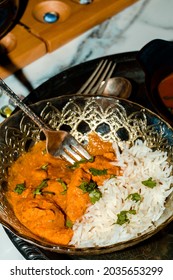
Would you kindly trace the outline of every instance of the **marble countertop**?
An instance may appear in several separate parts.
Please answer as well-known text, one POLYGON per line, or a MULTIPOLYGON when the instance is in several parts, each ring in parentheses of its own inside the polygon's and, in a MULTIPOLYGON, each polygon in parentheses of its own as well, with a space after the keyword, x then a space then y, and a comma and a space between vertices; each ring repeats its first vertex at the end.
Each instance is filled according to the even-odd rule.
MULTIPOLYGON (((35 89, 37 87, 45 81, 64 70, 85 61, 88 61, 99 57, 113 54, 139 50, 148 42, 156 38, 168 40, 173 40, 173 19, 172 15, 173 5, 173 0, 139 0, 139 1, 108 20, 86 32, 69 43, 51 53, 47 54, 33 63, 22 69, 23 73, 27 79, 30 85, 30 89, 19 81, 13 74, 4 80, 18 95, 27 96, 31 88, 35 89)), ((7 236, 2 226, 0 226, 0 260, 16 259, 17 260, 23 259, 23 257, 14 246, 7 236)), ((9 98, 3 95, 0 98, 0 109, 5 105, 9 105, 12 110, 15 109, 9 103, 9 98)), ((0 123, 5 119, 0 115, 0 123)))

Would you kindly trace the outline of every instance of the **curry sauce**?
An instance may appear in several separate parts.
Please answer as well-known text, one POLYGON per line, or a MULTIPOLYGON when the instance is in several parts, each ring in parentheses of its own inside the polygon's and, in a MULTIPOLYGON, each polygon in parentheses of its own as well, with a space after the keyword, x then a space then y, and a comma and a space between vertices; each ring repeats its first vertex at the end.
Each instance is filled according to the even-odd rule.
POLYGON ((28 228, 31 232, 52 243, 65 245, 69 243, 73 235, 73 231, 72 227, 75 222, 80 219, 85 212, 88 206, 100 199, 102 194, 99 188, 105 180, 121 174, 120 168, 112 164, 116 157, 111 143, 104 141, 96 134, 92 133, 89 137, 89 141, 86 148, 92 156, 91 160, 78 162, 72 165, 60 158, 55 158, 45 152, 45 141, 41 141, 37 143, 27 152, 23 154, 13 163, 8 172, 8 186, 7 197, 14 210, 15 214, 21 223, 28 228))

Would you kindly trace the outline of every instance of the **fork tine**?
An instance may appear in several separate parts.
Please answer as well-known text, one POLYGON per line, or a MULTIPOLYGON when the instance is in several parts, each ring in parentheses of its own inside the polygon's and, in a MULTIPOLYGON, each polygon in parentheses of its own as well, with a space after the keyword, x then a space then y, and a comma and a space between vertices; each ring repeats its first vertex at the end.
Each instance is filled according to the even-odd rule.
POLYGON ((93 88, 95 92, 95 88, 99 87, 98 86, 104 78, 106 74, 105 72, 105 68, 108 61, 109 60, 105 60, 103 64, 97 74, 93 80, 87 88, 88 89, 84 91, 83 94, 86 95, 90 93, 91 93, 91 92, 93 88), (97 81, 97 85, 95 87, 95 85, 97 81), (99 77, 99 81, 98 79, 99 77))
POLYGON ((107 61, 108 60, 101 60, 98 66, 97 67, 86 82, 84 84, 78 91, 76 94, 82 94, 84 91, 84 94, 87 88, 87 93, 94 84, 96 80, 94 79, 96 75, 96 79, 98 75, 97 74, 101 75, 99 74, 101 70, 102 73, 103 68, 105 65, 107 61), (91 83, 91 85, 89 89, 88 91, 88 85, 90 85, 91 83))
POLYGON ((88 159, 88 161, 91 157, 90 155, 74 137, 70 135, 68 135, 66 139, 63 142, 63 144, 59 153, 60 156, 64 158, 69 162, 73 164, 74 162, 79 161, 83 158, 88 159))
MULTIPOLYGON (((113 63, 113 65, 110 70, 105 80, 104 81, 103 85, 98 89, 96 89, 98 90, 94 92, 97 93, 97 94, 100 95, 103 93, 108 81, 112 74, 116 66, 116 63, 113 63)), ((108 68, 106 72, 108 72, 109 69, 108 68)))
POLYGON ((81 94, 85 95, 92 94, 96 94, 101 95, 103 92, 106 86, 108 80, 111 76, 115 68, 116 64, 116 63, 107 60, 107 59, 105 60, 101 60, 98 66, 97 67, 86 82, 84 84, 78 91, 76 94, 81 94), (103 80, 105 83, 102 85, 103 80))
MULTIPOLYGON (((93 94, 100 94, 104 91, 99 90, 101 91, 99 93, 98 91, 102 82, 104 81, 105 77, 106 77, 106 82, 109 79, 113 72, 116 65, 116 63, 114 63, 111 61, 110 61, 107 66, 102 75, 100 76, 98 82, 97 80, 97 85, 93 88, 92 93, 93 94), (105 76, 107 75, 107 77, 105 76)), ((106 84, 105 85, 106 87, 106 84)))
POLYGON ((82 159, 80 155, 73 150, 70 146, 64 146, 63 149, 64 147, 63 155, 65 152, 68 156, 72 157, 72 161, 74 159, 76 161, 80 161, 82 159))
POLYGON ((79 153, 83 158, 84 156, 84 158, 89 160, 91 157, 90 155, 83 147, 74 137, 70 135, 68 138, 70 145, 73 149, 74 150, 79 153))
POLYGON ((72 143, 71 144, 71 145, 75 151, 76 151, 83 157, 88 160, 92 157, 91 156, 82 146, 83 145, 80 145, 74 138, 74 142, 72 143))
POLYGON ((60 156, 66 160, 68 162, 72 164, 76 163, 75 162, 75 160, 70 157, 72 156, 69 156, 66 152, 62 150, 60 156))

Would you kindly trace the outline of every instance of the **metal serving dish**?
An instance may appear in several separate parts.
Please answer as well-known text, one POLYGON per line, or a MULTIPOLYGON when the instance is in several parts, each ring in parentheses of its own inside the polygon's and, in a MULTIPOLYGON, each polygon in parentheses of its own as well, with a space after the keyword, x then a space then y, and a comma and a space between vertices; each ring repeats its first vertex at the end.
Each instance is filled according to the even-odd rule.
MULTIPOLYGON (((88 134, 91 130, 101 134, 103 139, 117 142, 120 147, 124 141, 132 144, 139 138, 146 141, 147 145, 152 148, 167 151, 169 161, 171 166, 173 163, 173 130, 171 126, 154 113, 137 104, 127 100, 97 96, 67 96, 69 95, 38 102, 31 108, 49 125, 54 129, 66 129, 71 132, 74 137, 82 143, 86 143, 88 134)), ((20 223, 15 216, 13 211, 6 198, 7 176, 8 168, 17 157, 26 150, 34 142, 39 141, 41 137, 41 133, 34 123, 33 124, 20 110, 6 120, 0 126, 0 155, 1 159, 0 166, 0 221, 2 225, 11 231, 20 238, 32 244, 53 252, 77 255, 93 255, 109 253, 124 249, 132 246, 152 236, 169 224, 173 219, 173 195, 169 196, 165 203, 166 207, 163 214, 156 223, 142 234, 137 237, 127 241, 114 244, 109 246, 85 248, 75 248, 72 246, 64 246, 48 243, 33 234, 20 223)))

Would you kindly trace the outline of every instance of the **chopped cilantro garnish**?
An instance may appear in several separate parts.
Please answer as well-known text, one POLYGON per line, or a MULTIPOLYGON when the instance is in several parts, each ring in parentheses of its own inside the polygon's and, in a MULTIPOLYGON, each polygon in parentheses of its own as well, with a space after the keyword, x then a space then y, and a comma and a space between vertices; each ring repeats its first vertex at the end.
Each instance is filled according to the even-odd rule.
POLYGON ((58 182, 62 185, 63 189, 63 192, 60 193, 64 195, 65 193, 66 195, 67 189, 67 184, 60 178, 58 178, 57 181, 58 182))
POLYGON ((124 211, 126 210, 122 211, 118 214, 117 215, 117 219, 116 223, 120 225, 122 225, 127 222, 128 224, 130 221, 128 217, 128 214, 132 214, 134 215, 136 214, 136 210, 134 210, 124 211))
POLYGON ((94 182, 93 181, 87 182, 86 183, 85 181, 81 183, 79 187, 79 188, 83 190, 83 192, 88 192, 89 193, 95 189, 96 187, 97 189, 97 184, 94 182))
POLYGON ((129 222, 129 220, 127 216, 128 211, 122 211, 118 214, 117 215, 117 222, 116 223, 120 225, 122 225, 127 222, 129 222))
POLYGON ((66 223, 66 227, 71 228, 73 227, 73 223, 69 220, 67 218, 66 223))
POLYGON ((131 214, 135 215, 136 214, 136 210, 134 209, 130 210, 129 209, 128 213, 131 214))
POLYGON ((26 188, 25 181, 24 183, 18 184, 16 184, 16 186, 14 190, 14 192, 19 193, 17 194, 22 194, 23 192, 26 188))
POLYGON ((97 201, 102 197, 102 194, 98 188, 97 188, 93 190, 89 193, 89 195, 90 199, 92 204, 93 204, 97 201))
POLYGON ((155 180, 151 179, 153 178, 151 177, 147 180, 142 181, 142 184, 150 188, 153 188, 157 185, 155 180))
POLYGON ((94 162, 95 158, 93 155, 92 157, 87 161, 91 163, 94 162))
POLYGON ((90 199, 93 204, 97 201, 102 197, 102 194, 98 188, 97 184, 94 182, 93 181, 87 182, 85 182, 85 181, 81 183, 79 187, 84 193, 88 192, 89 194, 90 199))
POLYGON ((46 171, 47 171, 48 167, 48 163, 47 163, 43 165, 42 165, 40 169, 46 171))
POLYGON ((48 186, 48 185, 47 181, 50 179, 44 179, 39 185, 33 192, 34 196, 39 195, 41 195, 45 193, 54 194, 55 194, 55 193, 47 191, 43 191, 44 188, 48 186))
POLYGON ((91 158, 87 160, 88 159, 80 159, 82 160, 75 162, 73 165, 67 166, 71 169, 75 169, 79 167, 80 165, 81 164, 89 162, 94 162, 94 156, 91 157, 91 158))
POLYGON ((90 168, 89 170, 92 174, 93 176, 97 176, 106 175, 107 173, 107 169, 102 169, 102 170, 94 168, 90 168))
POLYGON ((128 195, 126 199, 131 199, 133 201, 137 202, 142 200, 142 198, 140 194, 138 193, 132 193, 128 195))
POLYGON ((82 182, 79 187, 85 194, 87 191, 87 187, 89 183, 87 182, 82 182))

